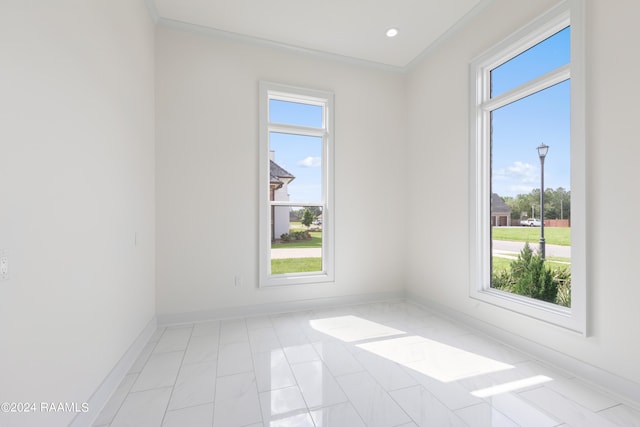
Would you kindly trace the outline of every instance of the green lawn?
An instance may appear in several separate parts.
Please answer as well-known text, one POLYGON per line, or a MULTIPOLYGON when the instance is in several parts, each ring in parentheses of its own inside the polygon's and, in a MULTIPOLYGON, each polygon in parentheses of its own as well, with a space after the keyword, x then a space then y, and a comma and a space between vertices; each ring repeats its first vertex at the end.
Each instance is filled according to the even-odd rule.
MULTIPOLYGON (((322 271, 322 258, 295 258, 271 259, 271 274, 277 274, 311 272, 322 271)), ((271 245, 272 249, 285 248, 322 248, 322 231, 310 231, 311 240, 293 241, 285 243, 274 243, 271 245)), ((305 230, 307 229, 299 222, 290 222, 290 232, 305 230)))
MULTIPOLYGON (((548 267, 553 268, 565 268, 570 270, 571 266, 570 264, 565 264, 571 262, 570 258, 550 257, 546 257, 545 263, 548 267)), ((494 273, 500 270, 506 270, 510 268, 510 264, 515 260, 501 257, 495 256, 492 259, 492 264, 494 273)))
POLYGON ((271 259, 271 274, 278 274, 322 271, 322 258, 298 258, 276 259, 271 259))
MULTIPOLYGON (((539 242, 540 238, 540 227, 492 227, 492 238, 495 240, 517 241, 535 243, 539 242)), ((571 229, 568 227, 545 227, 545 240, 547 244, 570 246, 571 244, 571 229)))

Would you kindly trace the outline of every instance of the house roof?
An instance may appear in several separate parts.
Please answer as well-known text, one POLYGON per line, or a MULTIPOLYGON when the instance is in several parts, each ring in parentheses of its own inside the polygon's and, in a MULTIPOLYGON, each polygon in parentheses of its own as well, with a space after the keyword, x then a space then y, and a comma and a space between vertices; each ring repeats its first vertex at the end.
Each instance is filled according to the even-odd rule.
POLYGON ((511 213, 511 210, 505 202, 504 199, 497 194, 496 193, 492 193, 491 208, 491 212, 492 214, 501 213, 511 213))
POLYGON ((284 183, 281 178, 289 179, 289 182, 296 178, 290 173, 276 163, 272 160, 270 160, 270 183, 277 186, 279 189, 284 183))

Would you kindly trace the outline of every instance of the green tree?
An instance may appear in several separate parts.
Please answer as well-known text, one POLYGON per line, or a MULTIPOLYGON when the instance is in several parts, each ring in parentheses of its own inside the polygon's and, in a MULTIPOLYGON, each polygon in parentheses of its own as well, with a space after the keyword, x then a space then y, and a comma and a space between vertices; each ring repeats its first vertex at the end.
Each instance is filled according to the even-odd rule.
MULTIPOLYGON (((529 194, 519 194, 514 197, 502 197, 511 210, 511 218, 514 220, 530 217, 533 213, 537 219, 540 215, 540 189, 533 189, 529 194), (531 211, 534 206, 535 213, 531 211)), ((549 188, 545 189, 545 219, 569 219, 571 210, 571 196, 570 192, 559 186, 556 190, 549 188)))
POLYGON ((302 221, 306 211, 310 211, 314 217, 314 219, 318 218, 322 213, 322 208, 318 206, 311 206, 309 207, 301 208, 293 211, 296 217, 301 221, 302 221))
POLYGON ((302 213, 301 221, 302 225, 303 225, 308 228, 311 225, 315 218, 315 216, 312 211, 308 208, 305 208, 302 213))
POLYGON ((311 206, 306 209, 309 209, 311 211, 314 216, 314 219, 318 218, 322 213, 322 208, 318 206, 311 206))

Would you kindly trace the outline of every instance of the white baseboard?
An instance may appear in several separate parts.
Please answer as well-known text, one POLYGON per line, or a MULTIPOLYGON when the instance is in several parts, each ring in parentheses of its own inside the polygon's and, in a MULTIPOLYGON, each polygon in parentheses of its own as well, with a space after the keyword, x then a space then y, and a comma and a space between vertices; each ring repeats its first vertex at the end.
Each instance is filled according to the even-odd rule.
POLYGON ((87 402, 89 406, 90 411, 84 413, 80 412, 69 425, 69 427, 83 427, 90 426, 96 419, 133 365, 157 328, 157 322, 155 316, 145 327, 111 371, 92 395, 87 402))
POLYGON ((540 344, 463 313, 430 301, 411 293, 407 293, 406 301, 429 309, 478 331, 506 345, 530 355, 545 363, 550 364, 595 386, 615 395, 629 405, 640 409, 640 384, 634 382, 575 358, 571 356, 540 344))
POLYGON ((379 301, 404 300, 405 295, 403 291, 380 293, 309 299, 256 305, 235 307, 226 307, 210 310, 185 313, 171 314, 161 314, 157 316, 158 320, 158 325, 162 326, 196 322, 210 320, 273 314, 300 311, 319 308, 340 306, 374 302, 379 301))

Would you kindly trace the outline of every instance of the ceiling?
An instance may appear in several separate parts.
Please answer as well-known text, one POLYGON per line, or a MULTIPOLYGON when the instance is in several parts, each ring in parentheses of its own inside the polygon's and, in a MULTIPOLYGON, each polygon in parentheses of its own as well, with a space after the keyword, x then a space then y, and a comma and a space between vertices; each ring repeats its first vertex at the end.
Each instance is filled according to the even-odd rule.
POLYGON ((488 0, 160 0, 149 0, 160 24, 189 26, 195 29, 212 31, 218 34, 314 52, 339 56, 397 68, 405 68, 444 35, 488 0), (397 28, 400 34, 390 39, 384 34, 391 27, 397 28))

